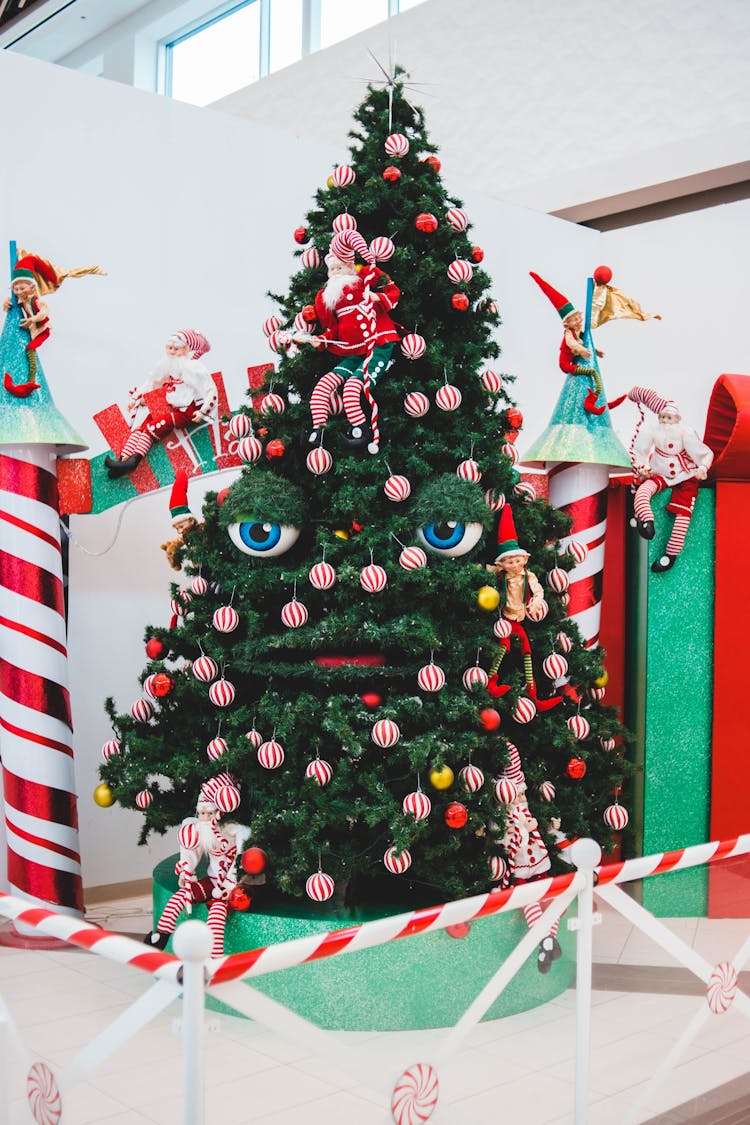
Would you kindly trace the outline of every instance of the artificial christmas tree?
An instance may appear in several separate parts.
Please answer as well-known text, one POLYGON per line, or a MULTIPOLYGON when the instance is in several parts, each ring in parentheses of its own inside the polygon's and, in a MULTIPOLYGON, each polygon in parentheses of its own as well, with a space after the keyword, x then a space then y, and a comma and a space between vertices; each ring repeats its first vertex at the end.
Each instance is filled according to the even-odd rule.
POLYGON ((243 796, 237 816, 268 857, 267 882, 281 894, 321 901, 345 892, 347 901, 441 901, 480 891, 513 875, 503 810, 520 799, 508 772, 517 747, 527 804, 539 828, 535 845, 555 857, 558 833, 594 835, 607 848, 612 832, 603 819, 624 774, 615 741, 622 735, 615 713, 600 702, 601 652, 585 649, 565 613, 566 574, 576 557, 555 548, 569 523, 520 481, 513 442, 521 420, 507 393, 509 378, 488 366, 500 353, 491 333, 500 320, 460 201, 446 195, 421 113, 406 102, 399 77, 386 90, 370 90, 358 113, 350 164, 337 167, 295 236, 301 267, 263 329, 280 362, 235 427, 245 468, 236 484, 205 501, 202 534, 191 540, 186 571, 195 577, 189 591, 172 590, 177 627, 147 630, 165 649, 142 673, 148 695, 155 675, 167 672, 172 687, 156 699, 138 699, 126 715, 107 705, 119 745, 100 771, 120 804, 144 809, 143 839, 182 821, 204 782, 222 772, 236 778, 243 796), (502 665, 503 696, 493 700, 486 687, 506 634, 493 562, 498 552, 497 514, 511 504, 518 535, 545 590, 528 627, 532 671, 511 650, 502 665), (334 287, 325 284, 325 256, 334 287))

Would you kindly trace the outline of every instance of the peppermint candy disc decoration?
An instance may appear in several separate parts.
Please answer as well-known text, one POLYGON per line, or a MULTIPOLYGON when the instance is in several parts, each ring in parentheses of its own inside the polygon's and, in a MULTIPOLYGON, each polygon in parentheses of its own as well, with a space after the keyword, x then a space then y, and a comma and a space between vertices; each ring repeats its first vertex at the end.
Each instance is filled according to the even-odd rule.
POLYGON ((407 414, 412 417, 422 417, 428 412, 430 405, 428 397, 423 392, 410 392, 405 396, 404 403, 404 409, 407 414))
POLYGON ((387 584, 387 574, 383 568, 375 564, 371 564, 361 570, 360 577, 360 586, 366 591, 370 593, 378 593, 382 591, 387 584))
POLYGON ((412 815, 415 820, 422 820, 427 818, 431 811, 431 804, 430 800, 421 790, 417 790, 408 794, 404 799, 402 805, 402 809, 405 814, 412 815))
POLYGON ((481 769, 471 763, 460 770, 459 777, 460 781, 466 790, 471 793, 478 792, 484 784, 484 775, 481 769))
POLYGON ((505 506, 505 497, 503 493, 496 490, 489 490, 484 493, 484 503, 494 512, 499 512, 505 506))
POLYGON ((486 671, 477 664, 465 670, 462 677, 463 686, 468 691, 472 691, 476 688, 482 688, 487 686, 488 680, 488 675, 486 671))
POLYGON ((480 381, 482 386, 488 393, 495 394, 499 393, 502 388, 502 378, 500 374, 490 369, 485 369, 480 376, 480 381))
POLYGON ((566 723, 574 738, 579 741, 586 739, 590 732, 590 725, 587 719, 580 715, 573 715, 568 719, 566 723))
POLYGON ((228 814, 236 810, 239 806, 241 798, 239 789, 233 784, 228 783, 218 787, 214 798, 217 810, 223 814, 228 814))
POLYGON ((582 563, 587 559, 589 552, 588 547, 579 541, 575 540, 571 540, 567 547, 567 553, 571 554, 579 566, 582 563))
POLYGON ((200 844, 200 836, 197 824, 193 820, 181 825, 178 831, 178 841, 180 848, 189 851, 196 850, 200 844))
POLYGON ((525 724, 531 721, 537 713, 536 705, 531 699, 526 696, 521 696, 512 715, 513 719, 518 723, 525 724))
POLYGON ((556 642, 560 648, 564 653, 568 653, 572 650, 573 642, 566 632, 561 631, 556 634, 556 642))
POLYGON ((505 879, 508 872, 508 866, 504 857, 497 855, 488 857, 488 864, 490 871, 490 880, 493 882, 499 882, 505 879))
POLYGON ((120 744, 117 740, 109 740, 104 743, 101 749, 102 757, 104 761, 108 761, 110 757, 120 754, 121 750, 120 744))
POLYGON ((31 1113, 37 1125, 57 1125, 62 1116, 62 1099, 53 1072, 45 1062, 35 1062, 29 1069, 26 1082, 27 1098, 31 1113))
POLYGON ((610 752, 614 750, 616 743, 615 739, 611 737, 600 737, 599 741, 602 748, 605 752, 610 752))
POLYGON ((283 606, 281 612, 281 619, 283 624, 288 628, 298 629, 305 624, 308 620, 309 615, 306 606, 295 598, 283 606))
POLYGON ((262 396, 259 406, 260 413, 264 415, 275 414, 282 414, 285 410, 285 403, 283 398, 279 395, 275 393, 268 393, 262 396))
POLYGON ((187 611, 187 607, 186 603, 178 598, 170 599, 170 611, 174 616, 181 617, 185 615, 187 611))
POLYGON ((305 887, 307 895, 314 901, 318 902, 322 902, 326 901, 332 897, 335 885, 333 879, 326 873, 320 871, 308 877, 305 887))
POLYGON ((348 230, 357 230, 357 221, 353 216, 347 213, 341 213, 334 218, 332 224, 333 231, 339 233, 348 230))
MULTIPOLYGON (((271 336, 274 332, 278 331, 281 326, 281 322, 278 316, 274 315, 266 319, 263 324, 263 332, 266 337, 271 336)), ((238 437, 242 436, 242 434, 234 434, 234 436, 238 437)))
POLYGON ((500 616, 493 626, 493 634, 500 640, 505 639, 511 635, 512 631, 512 624, 507 618, 500 616))
POLYGON ((535 622, 539 622, 546 618, 549 611, 548 603, 543 598, 537 603, 530 603, 527 609, 527 614, 530 619, 535 622))
POLYGON ((238 613, 231 605, 218 607, 213 615, 212 622, 214 629, 218 632, 226 634, 232 632, 238 627, 240 618, 238 613))
POLYGON ((315 781, 319 786, 324 787, 330 783, 333 775, 333 769, 327 761, 317 758, 309 762, 305 770, 305 777, 315 781))
POLYGON ((263 742, 263 739, 261 735, 254 726, 246 733, 245 737, 251 747, 257 750, 263 742))
POLYGON ((313 449, 308 453, 306 460, 307 469, 312 473, 317 476, 323 475, 329 472, 333 464, 333 458, 329 451, 321 446, 313 449))
POLYGON ((531 482, 523 481, 519 481, 514 487, 513 491, 518 496, 524 499, 535 500, 537 497, 537 492, 535 487, 531 482))
POLYGON ((425 551, 421 548, 417 546, 410 546, 403 549, 399 556, 399 564, 403 569, 408 570, 423 569, 427 564, 427 556, 425 551))
POLYGON ((340 165, 335 168, 331 175, 331 179, 335 187, 346 187, 355 182, 356 176, 354 169, 347 165, 340 165))
POLYGON ((459 479, 476 483, 480 481, 482 477, 482 473, 478 464, 475 460, 470 458, 460 462, 456 470, 456 473, 459 479))
POLYGON ((459 388, 451 384, 445 384, 437 390, 435 401, 438 408, 446 412, 451 412, 456 410, 460 405, 462 400, 462 396, 459 388))
POLYGON ((554 784, 546 779, 540 784, 539 789, 540 794, 543 800, 550 802, 554 800, 556 795, 556 790, 554 784))
POLYGON ((411 485, 408 479, 401 475, 392 475, 386 481, 384 485, 383 490, 387 498, 394 502, 403 502, 411 493, 411 485))
POLYGON ((498 803, 508 805, 516 801, 518 797, 518 790, 514 782, 508 777, 504 775, 495 780, 494 789, 495 797, 498 803))
POLYGON ((450 226, 455 230, 459 232, 466 230, 468 223, 468 219, 464 211, 459 208, 450 208, 446 214, 446 218, 450 226))
POLYGON ((437 1105, 439 1093, 439 1085, 437 1075, 433 1067, 426 1063, 417 1063, 403 1072, 394 1087, 391 1099, 391 1114, 396 1125, 421 1125, 431 1117, 437 1105))
POLYGON ((628 825, 629 817, 627 810, 617 803, 607 807, 603 814, 603 819, 606 825, 615 831, 621 831, 628 825))
POLYGON ((260 458, 263 452, 263 446, 260 440, 253 435, 244 437, 238 442, 237 449, 238 455, 242 461, 248 464, 255 462, 260 458))
POLYGON ((547 579, 547 583, 551 589, 558 593, 562 593, 567 590, 570 584, 570 580, 567 572, 558 566, 548 572, 547 579))
POLYGON ((210 683, 218 675, 219 669, 218 664, 210 657, 203 655, 193 662, 192 671, 195 678, 204 683, 210 683))
POLYGON ((228 751, 228 746, 225 740, 220 737, 216 737, 208 743, 206 752, 210 760, 215 761, 219 760, 228 751))
POLYGON ((130 709, 131 717, 137 722, 146 722, 154 715, 154 709, 152 704, 146 699, 140 698, 133 703, 130 709))
POLYGON ((406 136, 402 134, 392 134, 387 137, 384 146, 386 154, 391 157, 403 157, 409 152, 409 142, 406 136))
POLYGON ((421 335, 414 333, 406 335, 401 342, 401 350, 405 357, 411 360, 416 360, 420 358, 424 355, 426 348, 426 341, 421 335))
POLYGON ((143 689, 148 696, 152 699, 157 699, 157 693, 155 689, 155 684, 157 680, 157 674, 151 674, 143 681, 143 689))
POLYGON ((383 858, 384 865, 389 872, 393 874, 401 874, 408 870, 411 865, 412 861, 411 855, 407 848, 399 853, 393 845, 385 851, 383 858))
POLYGON ((225 707, 230 705, 234 700, 236 693, 234 685, 229 681, 223 678, 220 678, 210 685, 209 692, 209 699, 216 707, 225 707))
POLYGON ((228 430, 231 436, 238 441, 251 433, 251 425, 250 420, 246 414, 239 413, 232 416, 228 424, 228 430))
POLYGON ((320 255, 316 247, 311 247, 302 252, 301 258, 301 263, 304 268, 314 269, 320 266, 320 255))
POLYGON ((332 587, 336 581, 336 571, 331 565, 324 561, 314 565, 310 570, 308 576, 310 583, 315 589, 322 590, 326 590, 332 587))
POLYGON ((371 731, 371 738, 374 743, 382 748, 389 748, 395 745, 399 741, 400 735, 400 729, 395 721, 388 719, 383 719, 374 724, 371 731))
POLYGON ((425 691, 432 692, 439 692, 445 685, 446 680, 444 671, 432 662, 429 664, 424 666, 419 670, 417 678, 420 688, 425 691))
POLYGON ((199 596, 204 596, 208 589, 208 584, 204 578, 200 575, 195 578, 191 584, 191 590, 194 595, 199 596))
POLYGON ((568 663, 562 655, 554 653, 546 657, 543 662, 542 667, 544 674, 553 681, 561 678, 567 674, 568 668, 568 663))
POLYGON ((142 810, 146 810, 151 804, 153 800, 153 795, 149 790, 145 789, 138 792, 135 799, 137 807, 142 810))
POLYGON ((473 276, 473 269, 471 265, 467 260, 461 259, 457 259, 448 266, 447 273, 449 280, 455 284, 467 283, 470 282, 473 276))
POLYGON ((716 965, 710 976, 706 989, 706 1000, 711 1011, 715 1014, 722 1014, 728 1010, 736 997, 738 982, 736 968, 729 962, 724 962, 716 965))
POLYGON ((393 242, 390 238, 383 236, 379 236, 372 240, 370 244, 370 250, 374 258, 379 261, 387 261, 392 257, 395 251, 395 246, 393 242))
POLYGON ((285 757, 285 753, 281 744, 272 739, 261 744, 257 752, 257 758, 260 765, 265 769, 269 770, 278 768, 283 764, 285 757))

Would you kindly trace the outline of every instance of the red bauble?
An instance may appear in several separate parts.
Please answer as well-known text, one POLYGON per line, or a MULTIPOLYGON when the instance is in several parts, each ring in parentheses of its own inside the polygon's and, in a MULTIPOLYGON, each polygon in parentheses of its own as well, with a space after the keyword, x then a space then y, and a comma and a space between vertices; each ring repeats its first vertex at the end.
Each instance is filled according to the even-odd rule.
POLYGON ((311 304, 303 307, 301 314, 306 323, 311 324, 315 322, 317 318, 317 315, 315 310, 315 306, 311 304))
POLYGON ((380 706, 382 703, 382 696, 375 692, 366 692, 360 696, 361 700, 368 709, 373 710, 380 706))
POLYGON ((309 234, 306 227, 301 226, 295 229, 293 237, 295 242, 300 245, 304 245, 309 239, 309 234))
POLYGON ((432 233, 437 230, 438 224, 437 218, 432 213, 419 213, 415 220, 415 225, 417 229, 425 233, 432 233))
POLYGON ((605 265, 603 265, 596 268, 593 274, 593 278, 597 285, 608 285, 613 276, 611 268, 605 265))
POLYGON ((579 780, 585 775, 587 767, 585 762, 581 759, 577 758, 571 758, 566 768, 568 774, 572 779, 579 780))
POLYGON ((221 490, 217 495, 217 506, 221 507, 225 501, 228 495, 229 489, 228 487, 221 490))
POLYGON ((174 689, 174 681, 171 676, 165 673, 158 673, 153 677, 152 686, 154 696, 160 698, 167 696, 174 689))
POLYGON ((150 638, 145 647, 145 650, 148 657, 153 660, 159 659, 165 653, 165 647, 161 641, 156 638, 150 638))
POLYGON ((267 863, 267 857, 265 852, 261 849, 257 847, 250 847, 243 852, 241 858, 241 865, 243 869, 247 874, 256 875, 261 873, 266 869, 267 863))
POLYGON ((483 728, 488 731, 493 731, 499 728, 501 721, 500 714, 493 708, 486 708, 481 711, 479 717, 483 728))
POLYGON ((484 252, 482 248, 478 246, 473 246, 471 252, 472 259, 477 263, 483 262, 484 257, 484 252))
POLYGON ((426 163, 432 168, 435 173, 439 172, 441 168, 441 163, 439 159, 434 155, 430 155, 425 159, 425 163, 426 163))
POLYGON ((266 445, 266 455, 268 459, 280 458, 284 456, 286 449, 284 442, 280 439, 274 439, 266 445))
POLYGON ((399 168, 392 166, 387 166, 381 175, 386 182, 396 182, 400 179, 402 174, 399 168))
POLYGON ((469 300, 465 293, 454 293, 451 298, 451 303, 454 308, 459 311, 465 311, 469 306, 469 300))
POLYGON ((251 904, 251 900, 245 889, 237 885, 230 893, 228 899, 229 906, 236 911, 247 911, 251 904))
POLYGON ((508 426, 515 430, 519 430, 523 425, 524 419, 521 411, 514 407, 510 407, 507 411, 506 414, 508 426))
POLYGON ((464 827, 468 818, 468 813, 466 807, 459 802, 452 802, 445 810, 444 818, 447 826, 452 829, 459 829, 464 827))

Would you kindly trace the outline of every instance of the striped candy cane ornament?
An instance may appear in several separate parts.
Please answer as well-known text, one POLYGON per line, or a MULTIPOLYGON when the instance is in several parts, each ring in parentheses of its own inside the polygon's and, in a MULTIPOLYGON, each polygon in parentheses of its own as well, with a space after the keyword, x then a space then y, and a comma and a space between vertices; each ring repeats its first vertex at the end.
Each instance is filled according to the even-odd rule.
POLYGON ((608 467, 601 464, 562 462, 549 468, 549 501, 552 506, 569 515, 574 522, 569 536, 561 541, 562 549, 566 548, 570 540, 576 540, 588 549, 588 556, 570 571, 568 615, 579 627, 587 648, 598 646, 600 625, 609 475, 608 467))
POLYGON ((82 913, 83 901, 74 772, 61 550, 54 446, 39 444, 0 447, 0 744, 7 841, 7 873, 12 894, 74 914, 82 913))

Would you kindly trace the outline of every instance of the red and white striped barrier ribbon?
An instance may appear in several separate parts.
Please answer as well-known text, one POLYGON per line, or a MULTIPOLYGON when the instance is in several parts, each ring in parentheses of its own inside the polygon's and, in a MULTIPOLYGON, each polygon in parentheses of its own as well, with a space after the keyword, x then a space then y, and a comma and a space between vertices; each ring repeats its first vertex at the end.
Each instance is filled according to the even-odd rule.
POLYGON ((563 550, 572 538, 588 547, 588 557, 570 571, 569 601, 567 608, 568 617, 577 624, 587 648, 594 648, 598 643, 600 627, 609 475, 607 467, 597 464, 561 463, 549 469, 549 502, 554 507, 570 516, 574 523, 570 535, 560 542, 563 550))
POLYGON ((614 883, 619 884, 668 872, 677 871, 734 857, 750 854, 750 834, 744 834, 739 837, 723 841, 715 841, 666 852, 604 865, 596 869, 599 885, 614 883))
POLYGON ((20 448, 5 446, 0 456, 0 743, 8 859, 8 878, 12 892, 80 914, 83 902, 74 770, 58 503, 53 447, 39 445, 20 448))

